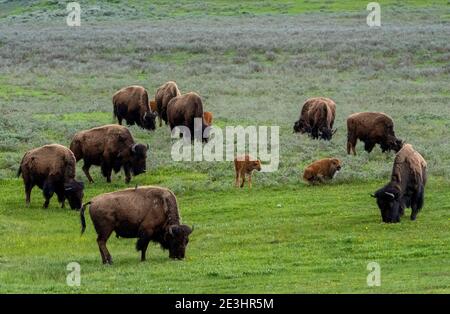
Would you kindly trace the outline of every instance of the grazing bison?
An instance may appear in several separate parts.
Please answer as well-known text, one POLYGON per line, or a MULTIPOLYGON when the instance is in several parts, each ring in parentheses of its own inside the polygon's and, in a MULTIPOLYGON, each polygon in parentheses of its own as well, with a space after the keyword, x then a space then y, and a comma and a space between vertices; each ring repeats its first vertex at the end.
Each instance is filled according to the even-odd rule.
POLYGON ((252 174, 254 170, 261 171, 261 164, 260 160, 254 158, 249 155, 245 155, 241 156, 237 156, 234 161, 235 171, 235 186, 238 187, 239 185, 239 181, 242 180, 240 185, 241 189, 244 186, 246 174, 248 177, 249 188, 253 187, 252 186, 252 174))
POLYGON ((206 111, 203 113, 203 117, 206 124, 210 126, 212 125, 213 117, 213 116, 212 112, 206 111))
POLYGON ((202 119, 202 137, 205 133, 205 129, 210 126, 204 121, 203 115, 203 106, 202 101, 200 97, 196 92, 190 92, 171 99, 167 106, 167 116, 169 125, 172 131, 176 126, 184 126, 190 129, 191 136, 191 140, 194 140, 194 119, 198 118, 202 119))
POLYGON ((424 202, 424 191, 427 179, 427 164, 423 157, 409 144, 405 144, 396 155, 391 176, 391 181, 382 188, 377 191, 371 196, 377 198, 377 204, 380 210, 383 222, 388 223, 395 223, 400 222, 400 218, 404 213, 404 208, 412 208, 410 219, 415 220, 418 213, 423 206, 424 202))
POLYGON ((312 138, 316 139, 319 138, 330 141, 336 130, 333 129, 336 111, 336 105, 334 101, 328 98, 320 97, 315 97, 307 100, 303 105, 299 119, 294 125, 294 132, 307 133, 311 134, 312 138))
POLYGON ((71 143, 70 148, 73 152, 77 161, 84 159, 84 165, 82 169, 92 184, 93 180, 89 173, 89 168, 93 165, 101 166, 102 175, 107 178, 107 182, 111 182, 111 173, 113 169, 117 174, 123 166, 125 177, 125 182, 129 184, 131 177, 130 171, 135 176, 145 172, 146 170, 146 161, 148 146, 141 144, 136 144, 130 132, 126 127, 118 125, 106 125, 76 133, 71 143))
POLYGON ((352 150, 354 155, 356 155, 355 147, 358 139, 359 139, 365 143, 365 150, 369 153, 371 152, 376 144, 379 144, 383 152, 393 150, 397 152, 400 150, 403 144, 401 140, 396 138, 394 130, 394 124, 392 118, 385 114, 380 112, 363 112, 350 115, 347 120, 347 153, 350 154, 352 150))
POLYGON ((17 175, 22 175, 25 185, 26 203, 29 207, 31 192, 35 185, 42 189, 45 200, 43 207, 48 209, 49 201, 55 192, 63 209, 67 198, 72 209, 80 209, 82 204, 83 192, 84 186, 82 182, 75 180, 76 166, 76 161, 73 153, 67 148, 61 145, 55 144, 50 144, 28 151, 23 157, 17 175))
POLYGON ((319 182, 323 183, 327 180, 333 179, 337 173, 341 170, 341 163, 339 159, 333 158, 326 158, 314 162, 306 167, 303 175, 303 179, 310 184, 314 184, 319 182))
POLYGON ((163 249, 168 249, 170 258, 183 259, 188 241, 193 229, 180 223, 180 217, 176 197, 169 189, 148 186, 123 190, 99 195, 83 206, 80 212, 82 234, 86 226, 84 213, 86 205, 90 204, 89 213, 98 236, 97 240, 103 264, 113 262, 105 243, 114 230, 119 237, 130 238, 138 238, 136 249, 141 252, 141 261, 145 260, 147 247, 150 241, 160 243, 163 249))
POLYGON ((148 92, 141 86, 129 86, 117 91, 113 96, 113 111, 114 117, 117 117, 119 124, 122 125, 122 120, 125 119, 128 125, 132 125, 136 124, 144 129, 153 130, 155 129, 155 123, 156 113, 152 112, 149 103, 148 92))
POLYGON ((167 110, 167 106, 170 100, 173 98, 181 95, 177 85, 174 81, 168 81, 157 89, 155 99, 157 106, 157 110, 160 118, 159 122, 161 127, 162 124, 161 119, 164 120, 166 125, 168 124, 167 110))

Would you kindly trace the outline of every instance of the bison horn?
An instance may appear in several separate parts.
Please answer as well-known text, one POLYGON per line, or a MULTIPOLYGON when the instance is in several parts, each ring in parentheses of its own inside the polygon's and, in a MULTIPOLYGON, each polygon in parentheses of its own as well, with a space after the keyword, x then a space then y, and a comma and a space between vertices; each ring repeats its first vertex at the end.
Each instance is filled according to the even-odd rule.
POLYGON ((146 147, 148 151, 149 149, 149 144, 146 144, 146 147))
POLYGON ((169 228, 169 234, 172 235, 173 235, 173 230, 171 225, 169 228))
POLYGON ((332 131, 332 135, 333 135, 337 132, 337 128, 332 131))
POLYGON ((377 197, 373 194, 368 194, 372 197, 375 198, 377 197))
POLYGON ((385 192, 385 194, 389 196, 394 199, 395 199, 395 195, 393 193, 385 192))
POLYGON ((192 233, 194 231, 195 227, 195 225, 192 225, 191 232, 192 233))
POLYGON ((147 113, 148 112, 145 112, 143 118, 143 120, 145 120, 147 113))
POLYGON ((136 148, 137 144, 133 144, 131 148, 131 151, 134 153, 136 153, 136 148))

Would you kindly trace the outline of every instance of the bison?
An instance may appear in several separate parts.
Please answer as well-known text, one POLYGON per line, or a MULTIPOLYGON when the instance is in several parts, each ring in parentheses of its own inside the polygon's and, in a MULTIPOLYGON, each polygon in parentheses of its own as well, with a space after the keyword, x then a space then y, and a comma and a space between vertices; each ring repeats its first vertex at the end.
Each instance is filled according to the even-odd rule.
POLYGON ((151 111, 158 117, 160 128, 161 126, 161 118, 158 112, 157 104, 155 100, 153 99, 154 100, 150 100, 149 104, 151 111))
POLYGON ((26 201, 28 207, 30 203, 31 191, 36 184, 42 190, 45 200, 43 207, 48 209, 49 201, 55 192, 63 209, 67 198, 72 209, 80 209, 82 204, 83 192, 84 187, 83 182, 75 180, 76 168, 76 162, 74 154, 67 148, 58 144, 47 145, 28 151, 23 157, 17 173, 18 178, 22 174, 25 187, 26 201))
POLYGON ((167 106, 167 116, 169 125, 172 131, 176 126, 184 126, 190 129, 191 136, 191 140, 194 140, 194 126, 194 119, 198 118, 202 120, 202 137, 205 133, 205 129, 210 126, 205 122, 203 115, 203 106, 202 101, 200 97, 196 92, 190 92, 171 99, 167 106))
POLYGON ((394 124, 392 118, 385 114, 380 112, 362 112, 350 115, 347 120, 347 153, 351 155, 351 150, 355 156, 356 154, 355 148, 358 138, 365 143, 365 150, 369 153, 371 152, 376 144, 379 144, 383 152, 393 150, 397 152, 400 150, 403 144, 402 140, 396 138, 394 130, 394 124))
POLYGON ((382 221, 386 223, 396 223, 400 222, 400 217, 403 216, 405 208, 412 208, 410 219, 415 220, 418 213, 423 206, 424 202, 424 191, 427 179, 427 164, 423 157, 409 144, 405 144, 397 154, 395 158, 391 176, 391 181, 372 195, 376 200, 381 213, 382 221))
POLYGON ((341 169, 342 165, 340 160, 335 158, 326 158, 314 162, 306 167, 303 175, 303 179, 310 184, 323 183, 334 178, 341 169))
POLYGON ((168 122, 167 111, 167 106, 170 100, 176 97, 181 95, 177 85, 174 81, 168 81, 157 89, 155 96, 155 99, 157 107, 157 111, 160 118, 159 124, 161 128, 162 124, 161 118, 167 126, 168 122))
POLYGON ((293 128, 294 132, 307 133, 311 134, 312 138, 316 139, 319 138, 330 141, 336 130, 333 129, 336 111, 336 105, 334 101, 328 98, 320 97, 315 97, 307 100, 303 105, 299 119, 295 123, 293 128))
POLYGON ((91 165, 101 166, 102 175, 107 178, 107 182, 111 182, 111 174, 113 169, 117 174, 123 166, 125 177, 125 182, 129 183, 131 179, 130 171, 135 176, 145 172, 146 170, 146 161, 148 145, 136 144, 130 132, 126 127, 118 125, 105 125, 76 133, 69 147, 73 152, 77 161, 84 159, 83 170, 90 183, 94 182, 89 173, 91 165))
POLYGON ((113 231, 120 237, 129 238, 137 238, 136 249, 141 252, 141 261, 145 261, 147 248, 150 241, 160 243, 161 247, 169 250, 169 257, 173 259, 183 259, 192 229, 188 226, 180 223, 180 217, 176 197, 170 190, 158 187, 148 186, 127 189, 97 196, 83 206, 80 212, 82 234, 86 227, 84 212, 87 205, 90 205, 89 213, 98 236, 97 241, 103 263, 112 264, 112 258, 106 246, 107 241, 113 231))
POLYGON ((132 125, 136 124, 144 129, 153 130, 155 129, 155 123, 156 113, 153 113, 149 105, 149 99, 148 94, 144 87, 140 86, 128 86, 130 87, 125 87, 118 91, 113 95, 113 116, 118 119, 118 123, 122 126, 122 120, 125 119, 128 125, 132 125))
POLYGON ((248 176, 248 180, 249 188, 253 187, 252 186, 252 174, 254 170, 261 171, 261 164, 260 160, 254 158, 249 155, 242 155, 244 156, 239 156, 235 158, 234 162, 235 170, 235 186, 238 187, 239 185, 239 181, 242 180, 240 185, 241 189, 244 186, 246 175, 248 176))

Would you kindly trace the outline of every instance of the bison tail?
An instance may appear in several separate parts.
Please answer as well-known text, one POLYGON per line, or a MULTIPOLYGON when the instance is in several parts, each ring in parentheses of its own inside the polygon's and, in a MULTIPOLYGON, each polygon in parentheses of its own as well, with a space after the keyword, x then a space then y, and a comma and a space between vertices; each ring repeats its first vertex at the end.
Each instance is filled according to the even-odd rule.
POLYGON ((80 215, 81 229, 81 234, 83 234, 86 228, 86 224, 84 212, 87 205, 91 204, 91 202, 84 203, 80 211, 80 215))

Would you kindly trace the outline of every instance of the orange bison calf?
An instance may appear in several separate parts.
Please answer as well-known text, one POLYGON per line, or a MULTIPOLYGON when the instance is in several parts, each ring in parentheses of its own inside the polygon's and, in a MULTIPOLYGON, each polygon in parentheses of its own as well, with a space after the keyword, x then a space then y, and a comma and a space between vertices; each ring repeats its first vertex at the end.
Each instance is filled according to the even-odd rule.
POLYGON ((208 126, 212 126, 213 116, 212 112, 206 111, 203 114, 203 118, 205 122, 208 126))
POLYGON ((84 205, 80 212, 82 234, 86 227, 84 212, 86 207, 90 204, 89 213, 98 236, 97 240, 103 264, 112 264, 112 258, 106 246, 107 241, 114 230, 117 236, 125 238, 138 238, 136 249, 141 252, 141 261, 145 261, 147 248, 150 241, 159 243, 163 249, 168 249, 170 258, 183 259, 192 229, 188 226, 180 223, 180 217, 176 197, 170 190, 157 187, 149 186, 145 187, 133 188, 99 195, 84 205))
POLYGON ((81 208, 84 186, 82 182, 75 180, 76 162, 74 155, 69 149, 61 145, 55 144, 51 144, 28 151, 24 156, 19 167, 17 175, 22 175, 25 185, 26 201, 27 207, 30 203, 31 191, 35 185, 42 189, 45 200, 43 207, 47 208, 50 200, 55 192, 63 209, 66 197, 72 209, 77 209, 81 208))
POLYGON ((243 180, 240 185, 241 189, 244 186, 246 174, 248 178, 249 189, 252 187, 252 173, 254 170, 261 171, 261 164, 260 160, 254 158, 249 155, 240 156, 236 157, 234 161, 235 171, 235 186, 238 187, 239 185, 239 181, 243 180))
POLYGON ((305 168, 303 178, 305 181, 311 184, 319 183, 323 183, 327 180, 331 180, 341 169, 341 163, 339 159, 333 158, 326 158, 314 162, 305 168))

